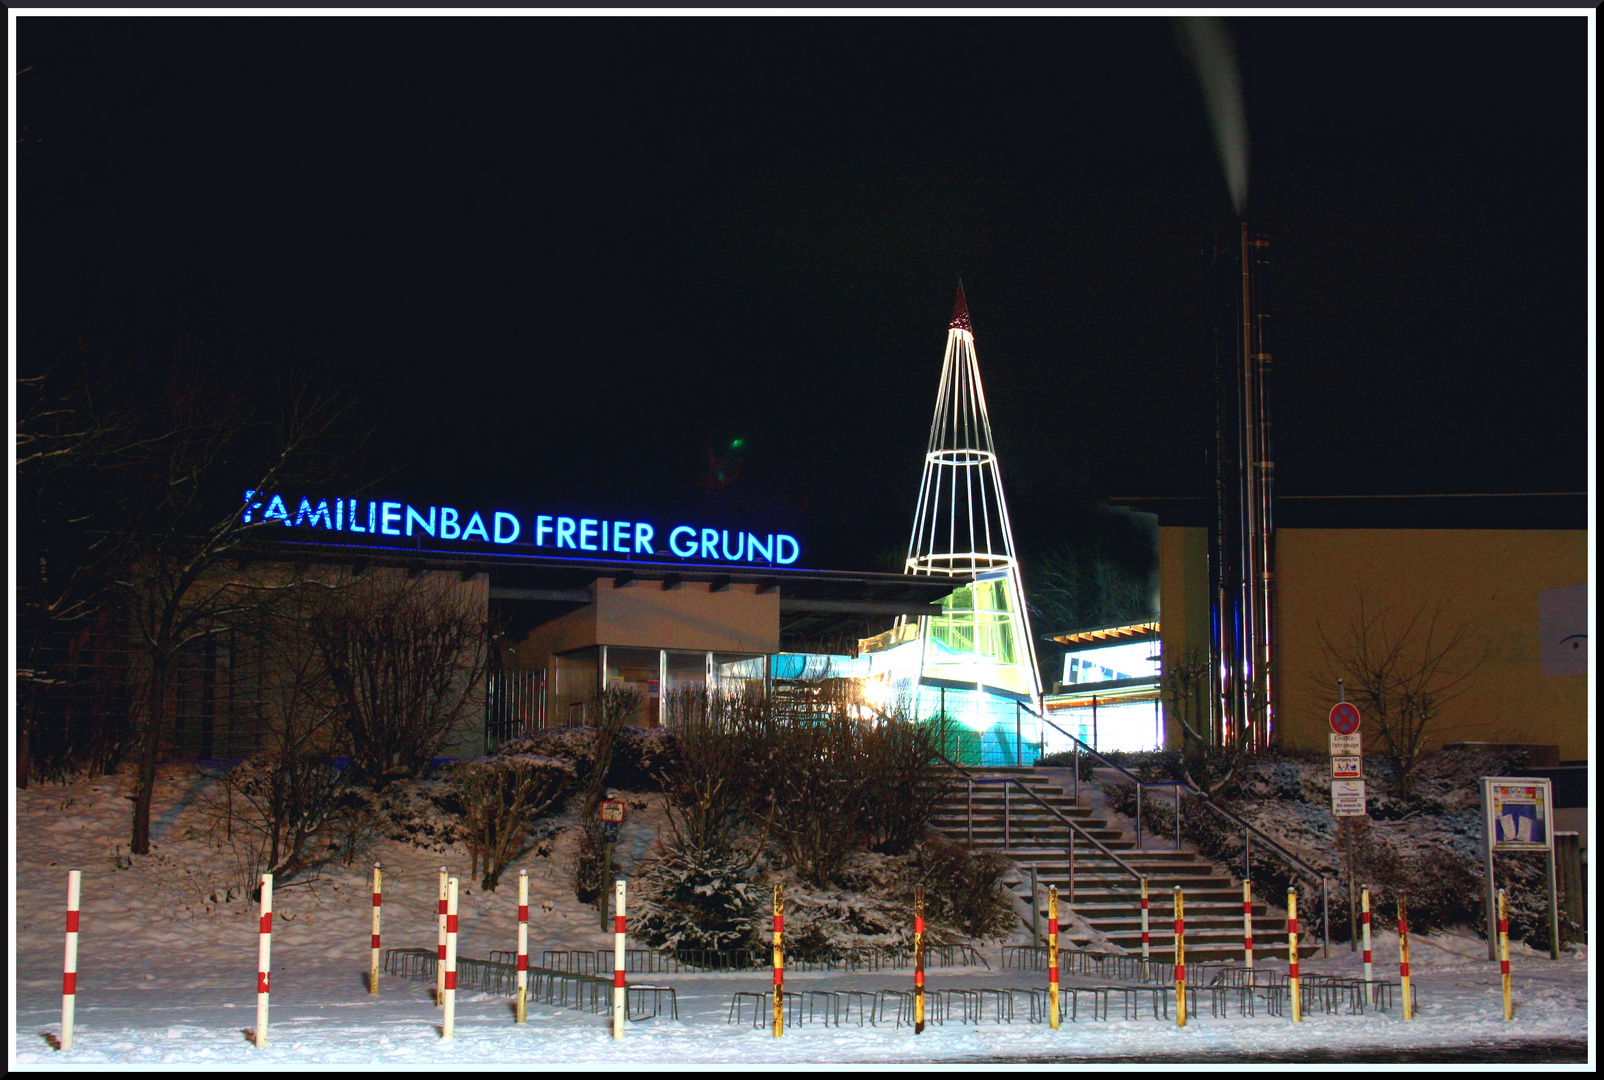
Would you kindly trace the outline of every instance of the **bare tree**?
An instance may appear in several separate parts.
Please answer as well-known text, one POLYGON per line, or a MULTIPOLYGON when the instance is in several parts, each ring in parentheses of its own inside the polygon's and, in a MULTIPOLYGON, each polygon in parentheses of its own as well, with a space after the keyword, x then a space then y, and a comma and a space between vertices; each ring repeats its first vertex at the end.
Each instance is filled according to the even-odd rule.
POLYGON ((1487 658, 1487 649, 1478 641, 1477 624, 1449 617, 1450 597, 1442 596, 1409 608, 1376 607, 1361 586, 1356 589, 1356 611, 1330 630, 1317 620, 1324 670, 1309 677, 1323 688, 1332 688, 1342 679, 1349 699, 1359 706, 1368 732, 1374 732, 1394 766, 1399 787, 1407 792, 1415 768, 1431 736, 1439 730, 1445 707, 1469 689, 1472 678, 1487 658))
POLYGON ((256 591, 257 608, 238 611, 234 625, 259 642, 262 682, 257 695, 255 720, 264 746, 221 777, 228 806, 227 830, 250 882, 266 871, 285 882, 322 861, 347 783, 346 776, 334 768, 334 759, 344 751, 344 734, 336 720, 336 701, 326 669, 301 628, 327 600, 325 590, 312 582, 283 589, 256 591))
POLYGON ((389 780, 419 775, 447 743, 454 729, 480 704, 478 695, 488 663, 490 631, 474 599, 460 591, 450 576, 409 579, 396 574, 377 573, 357 585, 339 590, 309 623, 307 630, 329 675, 338 718, 349 738, 352 767, 360 780, 381 786, 389 780))

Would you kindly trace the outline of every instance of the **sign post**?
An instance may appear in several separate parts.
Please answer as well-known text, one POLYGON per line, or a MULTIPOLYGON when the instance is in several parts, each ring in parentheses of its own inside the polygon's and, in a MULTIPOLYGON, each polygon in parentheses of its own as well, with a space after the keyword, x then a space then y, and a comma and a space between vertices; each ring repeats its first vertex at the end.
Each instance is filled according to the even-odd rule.
POLYGON ((1559 959, 1559 948, 1556 857, 1554 846, 1552 780, 1544 777, 1481 777, 1485 863, 1485 897, 1488 934, 1489 960, 1498 960, 1495 867, 1495 854, 1501 852, 1546 851, 1551 959, 1559 959))
MULTIPOLYGON (((599 816, 602 826, 603 839, 602 856, 604 881, 613 875, 612 855, 614 845, 618 837, 621 824, 625 816, 625 803, 617 800, 604 800, 599 805, 599 816)), ((608 904, 604 889, 598 899, 601 927, 604 931, 608 929, 608 904)))
POLYGON ((1352 831, 1348 818, 1366 816, 1366 794, 1363 773, 1360 729, 1361 715, 1356 706, 1345 701, 1344 685, 1338 680, 1338 702, 1329 713, 1331 781, 1333 814, 1340 819, 1347 873, 1347 883, 1350 930, 1350 952, 1357 949, 1357 934, 1352 847, 1352 831))

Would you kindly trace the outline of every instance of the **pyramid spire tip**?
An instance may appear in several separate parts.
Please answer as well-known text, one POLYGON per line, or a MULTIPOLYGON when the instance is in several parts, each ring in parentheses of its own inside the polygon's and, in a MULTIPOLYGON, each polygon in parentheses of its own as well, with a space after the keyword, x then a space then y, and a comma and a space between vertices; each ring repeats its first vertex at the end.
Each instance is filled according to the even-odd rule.
POLYGON ((959 329, 972 332, 971 326, 961 279, 958 284, 952 317, 948 329, 959 329))

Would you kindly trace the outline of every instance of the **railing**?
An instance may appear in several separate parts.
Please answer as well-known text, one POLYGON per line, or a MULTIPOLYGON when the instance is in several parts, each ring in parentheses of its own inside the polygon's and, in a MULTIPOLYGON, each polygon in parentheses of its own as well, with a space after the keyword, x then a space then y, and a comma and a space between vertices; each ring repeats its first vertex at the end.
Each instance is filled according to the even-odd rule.
MULTIPOLYGON (((975 783, 1003 783, 1004 799, 1004 850, 1010 846, 1010 807, 1008 795, 1010 784, 1017 785, 1025 795, 1070 829, 1070 841, 1067 847, 1069 878, 1068 901, 1073 904, 1075 896, 1075 839, 1077 835, 1094 846, 1139 883, 1143 880, 1143 875, 1082 828, 1039 797, 1021 780, 1015 777, 976 777, 963 767, 941 754, 942 761, 964 776, 967 784, 966 813, 967 840, 973 844, 973 790, 975 783)), ((1038 899, 1032 896, 1033 909, 1038 899)))
MULTIPOLYGON (((1190 792, 1212 811, 1228 820, 1243 831, 1244 855, 1244 879, 1251 879, 1251 836, 1257 836, 1264 847, 1310 879, 1319 881, 1322 895, 1322 956, 1329 956, 1329 884, 1324 875, 1253 826, 1212 800, 1207 794, 1194 789, 1190 792)), ((1024 706, 1042 723, 1074 742, 1074 794, 1078 803, 1079 795, 1079 755, 1082 748, 1105 766, 1118 772, 1136 787, 1136 841, 1139 849, 1141 841, 1141 811, 1143 787, 1173 787, 1175 791, 1176 813, 1175 850, 1180 850, 1182 795, 1187 785, 1179 781, 1143 781, 1040 714, 1024 706)))

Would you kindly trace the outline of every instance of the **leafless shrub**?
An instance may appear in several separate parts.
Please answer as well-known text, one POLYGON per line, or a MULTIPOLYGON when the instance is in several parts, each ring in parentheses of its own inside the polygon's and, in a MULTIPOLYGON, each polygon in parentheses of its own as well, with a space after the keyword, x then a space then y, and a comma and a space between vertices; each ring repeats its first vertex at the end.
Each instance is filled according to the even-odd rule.
POLYGON ((471 856, 471 874, 481 874, 482 889, 494 892, 505 867, 523 850, 536 817, 557 802, 573 774, 572 764, 562 759, 525 754, 498 754, 461 763, 452 770, 451 779, 463 811, 463 833, 471 856))
POLYGON ((1396 784, 1407 793, 1429 737, 1440 729, 1445 707, 1468 690, 1473 676, 1487 658, 1487 651, 1477 643, 1476 623, 1456 621, 1447 616, 1450 599, 1444 596, 1404 611, 1392 606, 1376 607, 1361 586, 1356 593, 1356 611, 1339 626, 1330 629, 1317 622, 1322 645, 1324 670, 1309 677, 1318 684, 1334 688, 1339 678, 1344 682, 1348 698, 1358 705, 1364 718, 1367 740, 1372 733, 1394 764, 1396 784))
POLYGON ((335 594, 312 621, 308 630, 328 673, 336 703, 336 714, 349 737, 352 765, 358 777, 379 787, 395 778, 420 776, 445 744, 455 726, 477 705, 479 687, 486 669, 488 631, 471 599, 454 591, 452 582, 377 575, 335 594))

